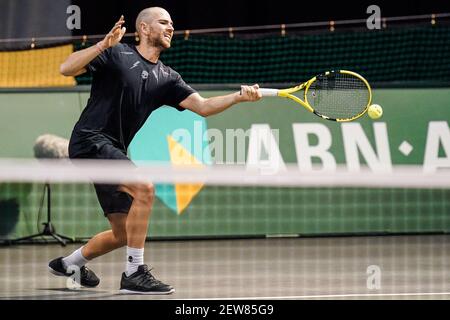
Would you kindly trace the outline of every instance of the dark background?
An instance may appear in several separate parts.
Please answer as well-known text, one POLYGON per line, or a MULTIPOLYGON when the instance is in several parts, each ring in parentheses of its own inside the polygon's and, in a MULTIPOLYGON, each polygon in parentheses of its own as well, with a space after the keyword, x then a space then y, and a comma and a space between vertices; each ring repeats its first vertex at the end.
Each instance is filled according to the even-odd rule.
POLYGON ((338 0, 333 1, 313 0, 309 1, 265 0, 233 0, 225 1, 203 0, 173 0, 159 1, 136 0, 0 0, 0 39, 11 38, 54 36, 106 34, 122 13, 126 20, 127 32, 134 32, 134 20, 141 9, 151 6, 162 6, 169 11, 175 24, 176 30, 224 27, 251 26, 260 25, 348 19, 361 19, 369 17, 366 11, 369 5, 376 4, 381 7, 381 15, 385 17, 450 12, 450 0, 444 0, 401 0, 397 1, 375 0, 346 1, 338 0), (81 9, 81 30, 69 31, 66 27, 66 20, 69 16, 65 10, 70 3, 78 5, 81 9))
POLYGON ((114 1, 73 0, 72 2, 80 6, 82 13, 82 29, 89 34, 107 32, 109 27, 123 13, 127 21, 128 31, 134 31, 134 20, 141 9, 151 6, 161 6, 168 10, 172 17, 177 30, 205 28, 247 26, 274 24, 349 19, 359 19, 368 17, 366 10, 369 5, 376 4, 380 6, 382 17, 424 14, 442 12, 450 12, 450 1, 446 0, 438 1, 421 0, 397 1, 374 0, 346 1, 339 0, 331 1, 314 0, 310 1, 264 0, 255 1, 247 0, 233 0, 225 1, 203 0, 182 1, 178 0, 154 1, 143 0, 123 1, 114 1))

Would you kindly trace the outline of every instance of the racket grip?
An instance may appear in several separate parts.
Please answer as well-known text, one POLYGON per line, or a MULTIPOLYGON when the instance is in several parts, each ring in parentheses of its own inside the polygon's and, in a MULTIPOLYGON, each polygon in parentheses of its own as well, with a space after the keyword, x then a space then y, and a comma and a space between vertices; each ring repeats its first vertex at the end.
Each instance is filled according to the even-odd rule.
POLYGON ((263 96, 277 96, 279 90, 277 89, 261 88, 258 89, 259 91, 262 95, 263 96))

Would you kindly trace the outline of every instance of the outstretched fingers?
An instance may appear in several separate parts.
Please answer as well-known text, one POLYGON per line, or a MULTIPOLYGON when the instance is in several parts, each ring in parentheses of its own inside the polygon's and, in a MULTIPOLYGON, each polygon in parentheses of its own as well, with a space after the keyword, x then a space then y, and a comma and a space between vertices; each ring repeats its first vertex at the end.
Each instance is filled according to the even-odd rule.
POLYGON ((108 47, 111 47, 117 44, 122 38, 126 31, 126 28, 121 26, 125 23, 124 17, 122 14, 120 18, 116 23, 109 33, 105 36, 105 40, 107 44, 108 47))

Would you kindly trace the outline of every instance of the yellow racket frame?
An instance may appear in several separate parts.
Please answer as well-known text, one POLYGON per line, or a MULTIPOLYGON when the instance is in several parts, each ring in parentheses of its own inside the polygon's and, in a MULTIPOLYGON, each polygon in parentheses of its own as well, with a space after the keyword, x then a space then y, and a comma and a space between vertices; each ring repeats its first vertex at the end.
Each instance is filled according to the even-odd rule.
POLYGON ((331 73, 339 73, 351 75, 361 80, 366 86, 369 93, 369 98, 367 104, 362 112, 350 118, 345 118, 333 119, 317 112, 313 108, 308 102, 307 98, 307 94, 310 87, 316 80, 318 76, 316 76, 305 82, 297 86, 291 88, 283 89, 278 90, 277 96, 291 99, 304 107, 309 111, 325 119, 340 122, 347 122, 355 120, 361 117, 367 112, 368 108, 371 104, 372 98, 372 91, 370 86, 366 79, 365 79, 360 75, 354 72, 345 70, 340 70, 336 71, 328 71, 323 74, 328 75, 331 73), (304 101, 291 93, 304 89, 304 101))

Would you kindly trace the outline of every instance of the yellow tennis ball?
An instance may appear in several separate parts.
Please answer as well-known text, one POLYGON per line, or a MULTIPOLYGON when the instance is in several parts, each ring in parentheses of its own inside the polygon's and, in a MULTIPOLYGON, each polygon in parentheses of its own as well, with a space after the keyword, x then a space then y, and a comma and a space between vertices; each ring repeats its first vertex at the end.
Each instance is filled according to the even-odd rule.
POLYGON ((368 114, 371 119, 377 119, 381 117, 383 113, 383 110, 381 106, 377 104, 372 104, 368 109, 368 114))

